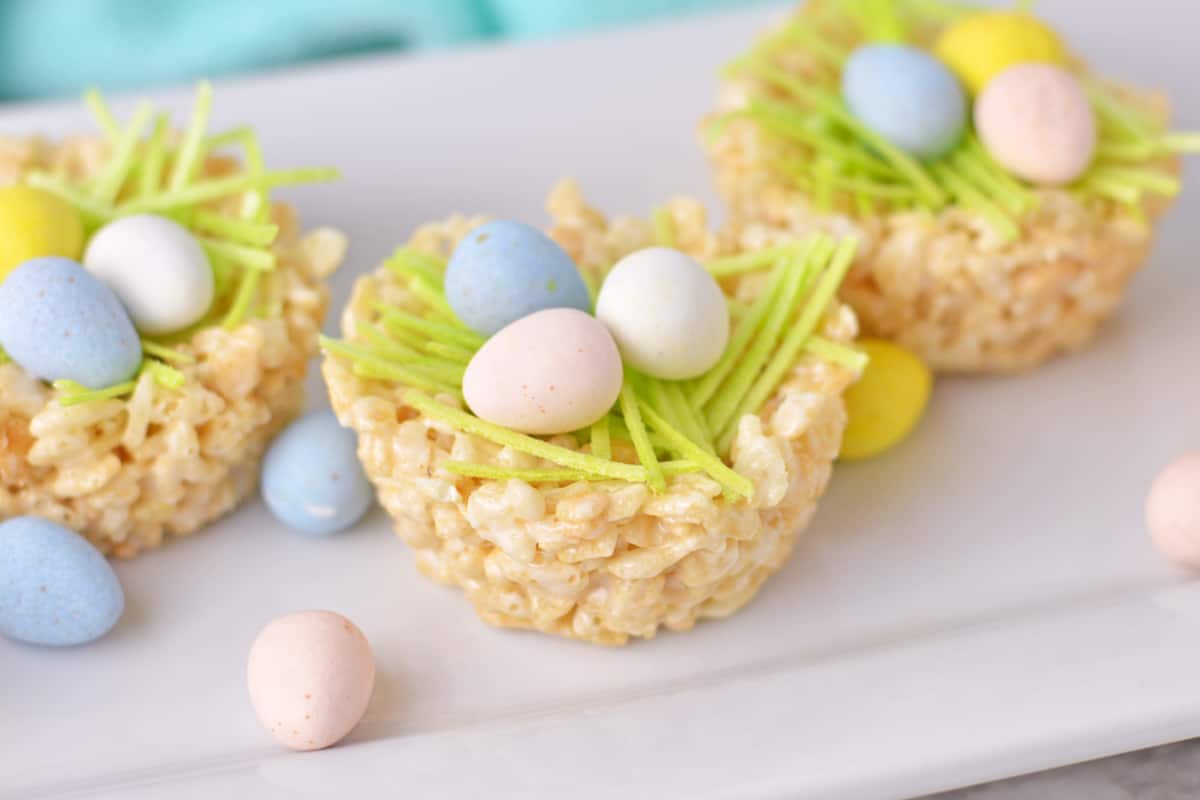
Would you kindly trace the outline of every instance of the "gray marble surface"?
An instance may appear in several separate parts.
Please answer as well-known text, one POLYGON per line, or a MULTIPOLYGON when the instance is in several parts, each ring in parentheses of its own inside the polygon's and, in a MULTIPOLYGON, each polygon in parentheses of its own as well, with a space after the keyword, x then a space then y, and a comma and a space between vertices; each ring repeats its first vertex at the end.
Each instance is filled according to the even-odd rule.
POLYGON ((1021 777, 931 796, 927 800, 1192 800, 1200 797, 1200 738, 1179 743, 1021 777))

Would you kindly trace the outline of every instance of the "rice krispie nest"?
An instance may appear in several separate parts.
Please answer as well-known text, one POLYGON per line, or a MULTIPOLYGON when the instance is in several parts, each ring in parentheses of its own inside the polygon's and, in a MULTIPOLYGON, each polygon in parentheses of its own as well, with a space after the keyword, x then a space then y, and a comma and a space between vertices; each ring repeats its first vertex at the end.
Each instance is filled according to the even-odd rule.
MULTIPOLYGON (((863 40, 864 32, 826 0, 814 0, 729 69, 716 116, 705 122, 702 133, 722 193, 738 227, 762 226, 764 236, 778 238, 822 230, 861 238, 858 258, 840 293, 858 314, 864 334, 898 341, 939 372, 1009 372, 1031 369, 1057 354, 1084 348, 1120 304, 1126 284, 1150 254, 1155 223, 1179 188, 1177 151, 1196 146, 1166 134, 1169 107, 1165 97, 1098 82, 1078 63, 1074 68, 1091 88, 1100 119, 1101 156, 1081 182, 1066 188, 1030 187, 1005 176, 971 135, 950 161, 929 171, 948 190, 952 203, 934 211, 864 197, 865 178, 858 175, 824 181, 819 169, 803 173, 822 159, 809 134, 794 128, 787 106, 797 99, 787 86, 836 86, 837 61, 863 40), (990 180, 1005 188, 1001 198, 979 197, 990 180), (1104 152, 1135 154, 1132 163, 1104 152), (1130 165, 1138 174, 1130 183, 1130 165)), ((928 46, 946 20, 909 17, 915 43, 928 46)), ((902 11, 921 4, 899 0, 902 11)))
MULTIPOLYGON (((302 409, 307 361, 314 355, 329 296, 323 280, 341 264, 347 245, 344 235, 329 228, 302 234, 293 210, 278 203, 269 212, 280 233, 271 248, 277 261, 274 270, 264 273, 253 294, 256 305, 237 326, 209 324, 170 344, 174 368, 185 378, 177 388, 162 386, 151 371, 142 370, 130 394, 65 405, 63 392, 29 375, 13 362, 0 363, 0 519, 31 514, 54 520, 83 534, 104 553, 125 558, 161 544, 166 534, 187 535, 231 510, 256 487, 259 461, 270 438, 302 409)), ((0 184, 11 183, 32 170, 43 170, 76 185, 98 174, 106 163, 110 148, 102 138, 79 137, 56 144, 37 138, 0 138, 0 184)), ((199 169, 202 178, 230 174, 235 165, 230 159, 213 156, 199 169)))
MULTIPOLYGON (((439 582, 461 586, 483 620, 498 626, 533 629, 604 644, 623 644, 630 637, 653 637, 660 626, 687 631, 699 618, 728 616, 748 602, 768 576, 780 568, 813 515, 829 478, 846 420, 841 394, 857 377, 858 370, 805 353, 758 415, 745 415, 739 420, 728 464, 755 487, 752 501, 731 502, 714 479, 699 473, 670 476, 666 491, 655 495, 646 484, 615 480, 547 482, 469 478, 442 468, 449 461, 469 461, 502 468, 540 469, 553 464, 428 418, 407 403, 405 385, 362 377, 346 359, 330 354, 322 365, 334 408, 341 422, 359 432, 359 456, 401 538, 414 549, 419 570, 439 582)), ((564 182, 550 196, 551 234, 594 281, 621 256, 657 242, 654 224, 633 218, 610 222, 584 203, 574 183, 564 182)), ((758 244, 731 228, 719 236, 707 231, 704 210, 697 202, 680 198, 662 210, 656 222, 673 230, 672 244, 700 260, 741 252, 758 244)), ((384 267, 358 281, 342 320, 346 338, 355 339, 362 323, 376 321, 379 301, 396 308, 416 308, 410 289, 395 272, 384 267)), ((408 248, 445 260, 459 240, 485 220, 458 216, 417 230, 408 248)), ((840 346, 853 341, 858 328, 852 311, 834 301, 819 326, 823 338, 840 346)), ((765 276, 745 274, 723 280, 724 288, 739 300, 750 301, 763 289, 765 276)), ((612 457, 636 465, 634 446, 613 437, 612 457)), ((570 435, 554 436, 549 442, 584 453, 592 447, 570 435)), ((441 394, 437 400, 459 408, 459 399, 441 394)))

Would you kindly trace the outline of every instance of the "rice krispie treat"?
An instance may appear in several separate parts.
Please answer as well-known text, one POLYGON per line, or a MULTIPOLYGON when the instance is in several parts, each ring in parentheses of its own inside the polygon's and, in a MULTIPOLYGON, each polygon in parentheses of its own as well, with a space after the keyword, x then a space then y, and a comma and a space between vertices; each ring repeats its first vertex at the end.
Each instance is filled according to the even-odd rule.
POLYGON ((1026 12, 982 11, 930 0, 813 0, 728 67, 719 111, 702 126, 719 188, 731 206, 736 226, 781 241, 816 230, 857 237, 862 245, 840 295, 858 314, 865 334, 891 339, 915 352, 936 370, 951 372, 1010 372, 1033 368, 1054 355, 1084 347, 1119 305, 1125 286, 1150 251, 1155 223, 1179 191, 1178 153, 1200 149, 1200 138, 1168 132, 1166 98, 1101 81, 1068 51, 1056 34, 1026 12))
POLYGON ((105 553, 125 558, 159 545, 167 534, 187 535, 234 508, 256 485, 259 460, 269 439, 302 408, 304 378, 328 302, 324 281, 342 262, 347 239, 332 228, 303 233, 291 208, 270 202, 270 187, 334 178, 328 169, 267 170, 254 133, 246 127, 212 135, 205 132, 212 92, 206 83, 199 88, 191 126, 182 133, 171 132, 167 116, 142 103, 127 126, 120 125, 95 93, 87 97, 104 134, 51 142, 38 138, 0 137, 0 329, 0 519, 29 514, 57 521, 81 533, 105 553), (233 146, 242 148, 244 164, 221 152, 233 146))
POLYGON ((853 243, 819 235, 785 247, 760 252, 753 236, 733 229, 711 234, 699 203, 676 199, 649 221, 605 218, 584 203, 574 183, 563 183, 550 195, 551 238, 520 224, 457 216, 422 228, 379 270, 359 280, 343 317, 344 341, 326 340, 323 370, 337 416, 359 434, 359 454, 400 537, 414 548, 419 569, 433 579, 461 587, 482 618, 493 625, 533 629, 610 645, 655 635, 660 626, 687 631, 700 618, 725 617, 744 605, 785 559, 817 508, 846 425, 842 394, 864 367, 865 357, 851 346, 857 327, 853 312, 832 297, 853 256, 853 243))

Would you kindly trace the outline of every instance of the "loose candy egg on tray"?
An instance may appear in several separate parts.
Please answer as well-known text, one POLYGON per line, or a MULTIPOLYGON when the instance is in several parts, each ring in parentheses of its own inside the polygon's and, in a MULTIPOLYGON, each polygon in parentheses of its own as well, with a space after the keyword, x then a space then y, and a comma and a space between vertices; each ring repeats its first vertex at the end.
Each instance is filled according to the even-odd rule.
POLYGON ((850 460, 864 459, 878 455, 895 446, 910 434, 920 420, 927 405, 932 385, 931 372, 914 354, 891 342, 878 339, 860 339, 858 344, 870 358, 861 378, 848 388, 844 396, 848 419, 839 458, 850 460))
POLYGON ((587 288, 572 259, 557 243, 538 230, 519 222, 496 220, 476 228, 461 240, 447 263, 444 280, 446 298, 454 312, 471 328, 484 335, 491 335, 515 321, 543 309, 563 307, 589 311, 592 304, 587 288))
POLYGON ((76 262, 63 257, 45 257, 27 261, 11 273, 0 286, 0 345, 15 362, 32 375, 47 381, 70 380, 89 388, 98 389, 121 383, 131 378, 139 368, 142 356, 141 343, 127 312, 111 289, 76 262))
POLYGON ((902 150, 921 158, 937 158, 953 148, 962 138, 967 120, 967 105, 964 93, 957 79, 943 64, 917 48, 894 44, 874 44, 858 48, 846 62, 842 76, 842 94, 848 108, 864 124, 902 150))
POLYGON ((56 196, 33 187, 16 184, 0 188, 0 283, 14 269, 30 259, 49 256, 58 256, 74 259, 79 257, 83 244, 84 232, 79 213, 70 205, 56 196))
POLYGON ((490 338, 471 359, 463 378, 463 393, 469 407, 480 418, 527 434, 558 434, 586 427, 609 412, 620 392, 623 379, 621 357, 609 331, 596 318, 573 308, 546 309, 514 322, 490 338))
POLYGON ((125 604, 122 588, 112 568, 102 554, 83 537, 51 521, 34 517, 16 517, 0 523, 0 633, 15 640, 36 645, 65 646, 87 643, 106 634, 121 617, 125 604))
POLYGON ((286 428, 269 447, 262 466, 262 494, 267 506, 278 519, 291 528, 310 535, 327 535, 349 528, 364 515, 372 503, 373 492, 356 455, 357 438, 353 431, 341 427, 333 413, 326 410, 308 414, 286 428))
POLYGON ((303 611, 277 618, 261 630, 251 647, 247 669, 247 683, 252 705, 262 725, 279 741, 295 750, 315 750, 331 746, 342 739, 358 724, 365 712, 373 690, 375 675, 373 656, 368 642, 361 630, 345 617, 329 611, 303 611))
POLYGON ((974 115, 979 137, 995 160, 1017 176, 1035 183, 1054 185, 1066 184, 1081 176, 1091 163, 1097 145, 1097 131, 1091 104, 1079 80, 1063 68, 1042 64, 1024 64, 1010 68, 993 79, 976 99, 974 115))
POLYGON ((959 77, 972 93, 978 93, 997 75, 1014 65, 1026 63, 1061 64, 1066 63, 1067 51, 1057 34, 1034 16, 1024 12, 996 10, 972 13, 946 27, 935 45, 936 53, 959 77))
POLYGON ((1200 570, 1200 451, 1183 454, 1171 462, 1158 476, 1153 483, 1146 499, 1145 518, 1152 540, 1166 557, 1184 567, 1200 570))
POLYGON ((172 220, 157 215, 143 214, 117 219, 98 230, 88 243, 83 260, 84 266, 109 286, 123 303, 136 327, 142 332, 153 335, 172 333, 186 328, 202 319, 212 305, 214 296, 214 277, 209 259, 197 239, 185 228, 172 220))
POLYGON ((629 254, 616 263, 606 277, 597 298, 596 316, 613 334, 625 363, 653 377, 675 380, 697 377, 715 365, 722 355, 729 340, 730 326, 725 297, 716 281, 703 267, 688 255, 672 248, 652 247, 629 254))

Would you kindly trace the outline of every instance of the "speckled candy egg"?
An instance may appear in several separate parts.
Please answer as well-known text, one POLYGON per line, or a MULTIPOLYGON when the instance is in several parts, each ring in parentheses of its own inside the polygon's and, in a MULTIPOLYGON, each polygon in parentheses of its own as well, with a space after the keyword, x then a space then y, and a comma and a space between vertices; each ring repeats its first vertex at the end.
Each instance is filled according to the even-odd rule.
POLYGON ((724 295, 713 277, 698 263, 685 253, 670 248, 654 247, 631 253, 616 263, 604 281, 597 300, 596 315, 609 329, 617 343, 625 362, 651 376, 674 380, 696 377, 714 366, 723 353, 729 338, 729 317, 724 295))
POLYGON ((946 28, 939 37, 935 49, 936 53, 959 77, 972 93, 978 93, 997 75, 1012 66, 1024 63, 1063 64, 1066 60, 1066 49, 1056 33, 1030 14, 1018 11, 981 11, 966 15, 946 28))
POLYGON ((172 220, 157 215, 136 215, 115 220, 97 231, 88 243, 83 260, 85 267, 110 287, 126 307, 136 327, 147 334, 158 335, 176 332, 196 323, 209 311, 214 297, 214 277, 209 259, 197 239, 185 228, 172 220))
POLYGON ((923 415, 929 400, 932 384, 932 373, 915 355, 892 342, 876 339, 860 339, 856 344, 868 355, 869 361, 860 379, 848 388, 844 396, 847 414, 847 422, 839 457, 848 460, 866 459, 880 454, 900 443, 912 432, 923 415))
POLYGON ((0 633, 10 638, 31 644, 57 646, 77 645, 97 639, 112 629, 124 611, 124 596, 120 583, 106 559, 83 537, 51 521, 33 517, 16 517, 0 524, 0 633))
POLYGON ((497 220, 474 229, 461 240, 447 264, 444 282, 446 297, 453 310, 469 326, 480 333, 490 335, 517 320, 547 308, 572 308, 584 311, 590 310, 590 296, 572 258, 555 242, 537 229, 518 222, 497 220))
POLYGON ((262 492, 265 502, 276 517, 291 528, 310 535, 327 535, 349 528, 366 513, 372 502, 372 489, 356 456, 357 440, 354 432, 341 426, 333 413, 327 410, 310 413, 290 425, 272 443, 264 459, 262 471, 262 492))
POLYGON ((1145 518, 1152 540, 1169 559, 1187 567, 1200 570, 1200 452, 1191 452, 1181 456, 1168 465, 1153 483, 1146 501, 1145 518))
POLYGON ((248 659, 247 680, 251 702, 262 725, 279 741, 294 750, 316 750, 336 744, 355 727, 364 715, 373 690, 375 670, 371 649, 361 630, 345 617, 332 612, 314 610, 290 614, 276 619, 263 628, 253 643, 248 659))
POLYGON ((73 259, 78 257, 83 244, 83 228, 81 219, 75 208, 56 196, 37 188, 21 185, 11 185, 0 189, 0 283, 14 268, 31 259, 48 256, 59 256, 73 259))
POLYGON ((965 95, 958 81, 943 64, 919 49, 896 44, 875 44, 861 47, 854 52, 845 64, 842 77, 842 94, 847 107, 861 122, 899 148, 919 158, 935 158, 953 148, 963 135, 967 118, 967 105, 965 95))
POLYGON ((136 373, 141 363, 141 343, 127 313, 113 292, 78 263, 65 258, 47 257, 27 261, 11 273, 0 286, 0 346, 26 371, 46 381, 69 379, 90 388, 100 389, 126 381, 136 373))
POLYGON ((514 322, 491 337, 470 361, 463 379, 463 395, 471 411, 482 419, 528 434, 557 434, 585 428, 606 414, 618 397, 624 377, 618 349, 606 327, 590 315, 574 309, 546 309, 514 322))
POLYGON ((1058 67, 1040 64, 1025 64, 1010 68, 993 79, 977 98, 974 113, 976 129, 987 150, 998 163, 1016 175, 1037 184, 1058 185, 1069 183, 1082 175, 1091 163, 1097 143, 1097 132, 1092 109, 1083 87, 1072 74, 1058 67))

